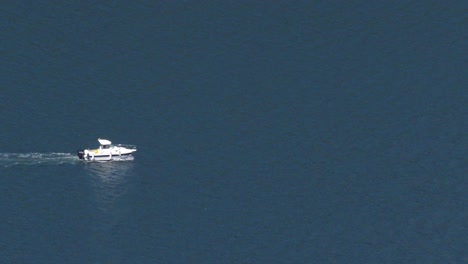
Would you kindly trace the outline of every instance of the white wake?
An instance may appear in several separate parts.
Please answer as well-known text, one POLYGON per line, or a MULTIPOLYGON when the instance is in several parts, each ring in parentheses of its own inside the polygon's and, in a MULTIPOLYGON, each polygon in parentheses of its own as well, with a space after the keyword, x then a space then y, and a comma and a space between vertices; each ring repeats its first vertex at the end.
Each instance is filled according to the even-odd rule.
POLYGON ((0 153, 0 167, 9 167, 17 165, 51 165, 70 164, 74 164, 80 162, 77 156, 70 153, 0 153))

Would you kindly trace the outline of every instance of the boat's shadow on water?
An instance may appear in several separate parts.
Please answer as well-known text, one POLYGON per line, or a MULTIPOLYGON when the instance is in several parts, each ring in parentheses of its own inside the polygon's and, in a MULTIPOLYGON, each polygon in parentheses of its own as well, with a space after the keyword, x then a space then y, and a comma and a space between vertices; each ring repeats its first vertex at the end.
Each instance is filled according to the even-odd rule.
POLYGON ((118 198, 127 192, 127 184, 128 178, 132 173, 134 166, 133 161, 113 161, 109 162, 94 162, 86 163, 85 166, 86 173, 90 176, 91 182, 95 190, 95 192, 97 203, 100 209, 105 211, 111 209, 118 198))

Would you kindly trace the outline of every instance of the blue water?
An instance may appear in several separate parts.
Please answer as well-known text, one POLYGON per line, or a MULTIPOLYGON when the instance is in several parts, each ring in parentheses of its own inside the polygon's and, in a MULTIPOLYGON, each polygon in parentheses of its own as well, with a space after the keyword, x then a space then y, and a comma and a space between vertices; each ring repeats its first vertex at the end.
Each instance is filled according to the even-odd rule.
POLYGON ((0 151, 0 263, 468 263, 467 159, 467 30, 466 1, 222 1, 207 3, 196 1, 137 1, 10 1, 1 6, 0 151), (103 163, 83 163, 75 157, 76 150, 97 145, 97 137, 139 146, 134 161, 103 163))

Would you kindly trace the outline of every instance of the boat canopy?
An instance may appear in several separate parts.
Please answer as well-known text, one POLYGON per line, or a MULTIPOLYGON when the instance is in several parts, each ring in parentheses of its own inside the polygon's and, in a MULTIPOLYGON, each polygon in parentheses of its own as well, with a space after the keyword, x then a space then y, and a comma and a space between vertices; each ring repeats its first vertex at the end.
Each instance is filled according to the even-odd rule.
POLYGON ((104 139, 102 139, 98 138, 99 143, 102 145, 111 145, 111 141, 104 139))

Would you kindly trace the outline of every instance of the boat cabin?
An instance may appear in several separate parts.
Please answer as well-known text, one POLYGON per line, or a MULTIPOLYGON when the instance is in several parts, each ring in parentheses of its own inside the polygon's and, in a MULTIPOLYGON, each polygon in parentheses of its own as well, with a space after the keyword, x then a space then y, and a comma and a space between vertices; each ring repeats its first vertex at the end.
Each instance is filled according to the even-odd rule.
POLYGON ((101 139, 99 138, 98 140, 100 144, 100 148, 103 149, 107 149, 111 148, 111 141, 105 139, 101 139))

